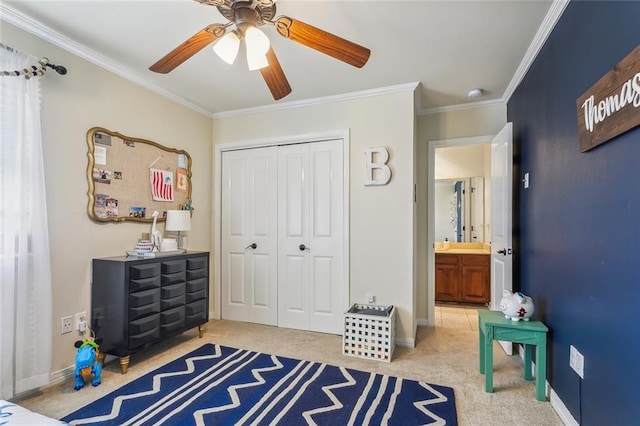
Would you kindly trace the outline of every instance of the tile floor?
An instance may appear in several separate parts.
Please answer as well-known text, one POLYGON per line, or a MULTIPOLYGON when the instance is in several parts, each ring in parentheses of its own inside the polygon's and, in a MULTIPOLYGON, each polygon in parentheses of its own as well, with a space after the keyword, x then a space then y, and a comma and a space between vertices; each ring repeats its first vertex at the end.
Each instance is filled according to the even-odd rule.
POLYGON ((435 327, 451 328, 477 331, 478 320, 477 311, 479 309, 488 309, 482 305, 475 306, 469 305, 441 304, 436 304, 435 311, 435 327))

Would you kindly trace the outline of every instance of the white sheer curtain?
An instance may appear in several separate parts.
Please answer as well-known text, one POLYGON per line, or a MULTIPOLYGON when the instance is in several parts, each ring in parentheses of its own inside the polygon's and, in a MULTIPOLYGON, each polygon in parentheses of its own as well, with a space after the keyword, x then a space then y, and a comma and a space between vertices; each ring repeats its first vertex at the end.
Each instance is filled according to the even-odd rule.
MULTIPOLYGON (((19 393, 48 384, 51 370, 52 328, 51 269, 50 263, 40 116, 40 77, 27 79, 23 76, 0 75, 0 271, 0 398, 8 399, 19 393)), ((39 58, 9 48, 0 44, 0 71, 21 70, 36 63, 39 58)))

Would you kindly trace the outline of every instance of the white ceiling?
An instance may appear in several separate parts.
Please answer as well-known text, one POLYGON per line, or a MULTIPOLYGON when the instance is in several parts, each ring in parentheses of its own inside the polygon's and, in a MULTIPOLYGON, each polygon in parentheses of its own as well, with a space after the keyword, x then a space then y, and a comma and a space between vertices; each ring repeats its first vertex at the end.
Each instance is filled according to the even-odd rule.
POLYGON ((555 5, 552 0, 448 1, 306 0, 278 0, 276 15, 290 16, 367 47, 372 51, 370 61, 360 70, 278 35, 272 26, 261 27, 269 38, 293 90, 290 95, 279 101, 274 101, 259 72, 247 70, 245 58, 239 56, 234 65, 223 63, 208 46, 167 75, 152 73, 148 67, 195 33, 212 23, 227 23, 215 7, 203 5, 191 0, 68 1, 50 0, 1 0, 3 19, 18 25, 109 69, 211 115, 248 108, 264 107, 356 92, 369 91, 416 82, 421 83, 420 94, 421 108, 428 112, 472 102, 502 100, 534 45, 540 44, 539 28, 543 34, 555 5), (467 92, 474 88, 483 88, 484 96, 473 99, 467 98, 467 92))

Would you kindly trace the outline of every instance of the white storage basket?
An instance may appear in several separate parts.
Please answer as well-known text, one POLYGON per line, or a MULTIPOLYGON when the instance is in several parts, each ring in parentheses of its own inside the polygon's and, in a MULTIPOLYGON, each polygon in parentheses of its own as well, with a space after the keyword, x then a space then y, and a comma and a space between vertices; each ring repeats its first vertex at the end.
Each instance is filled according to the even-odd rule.
POLYGON ((395 345, 395 307, 358 304, 354 304, 345 312, 343 342, 343 354, 345 355, 390 362, 392 358, 395 345))

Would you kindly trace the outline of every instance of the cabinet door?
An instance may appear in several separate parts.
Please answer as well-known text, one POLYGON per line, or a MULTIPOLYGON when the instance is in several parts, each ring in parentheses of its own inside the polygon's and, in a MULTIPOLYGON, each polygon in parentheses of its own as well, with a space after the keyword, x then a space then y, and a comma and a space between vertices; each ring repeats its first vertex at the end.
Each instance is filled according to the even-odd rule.
POLYGON ((490 284, 489 261, 489 257, 481 255, 468 255, 462 256, 461 275, 461 291, 460 298, 462 302, 481 303, 487 303, 490 299, 490 284))
POLYGON ((436 263, 435 268, 435 299, 439 301, 459 301, 460 285, 460 281, 459 266, 456 264, 448 264, 436 263))

